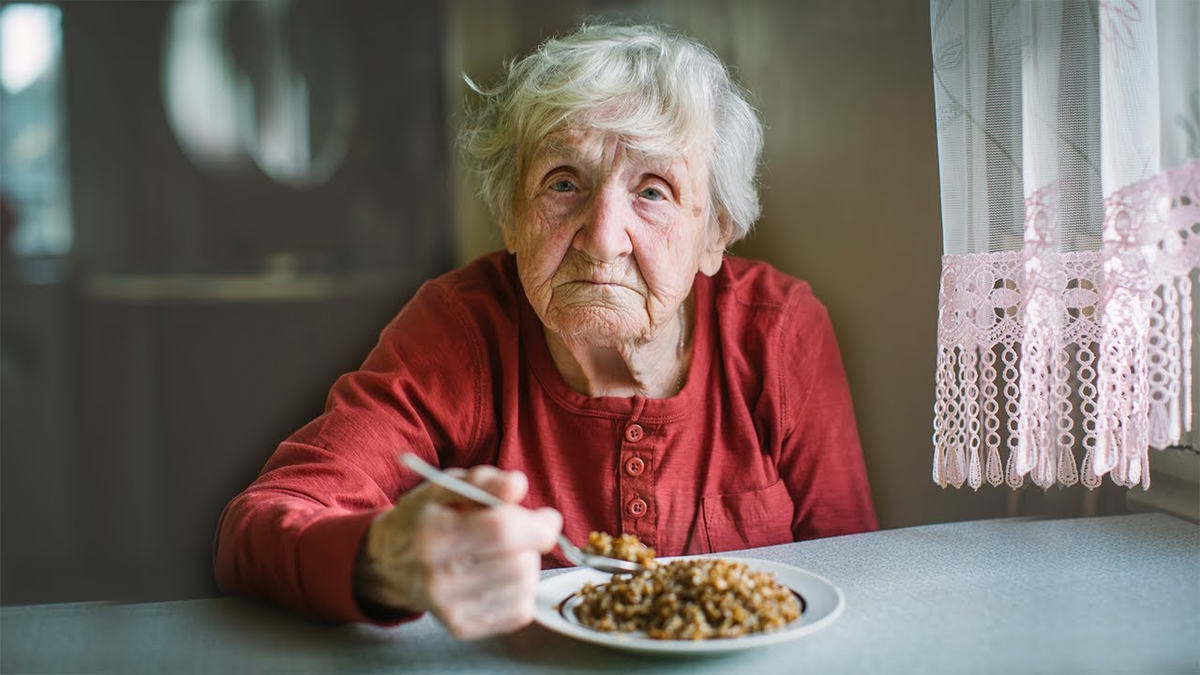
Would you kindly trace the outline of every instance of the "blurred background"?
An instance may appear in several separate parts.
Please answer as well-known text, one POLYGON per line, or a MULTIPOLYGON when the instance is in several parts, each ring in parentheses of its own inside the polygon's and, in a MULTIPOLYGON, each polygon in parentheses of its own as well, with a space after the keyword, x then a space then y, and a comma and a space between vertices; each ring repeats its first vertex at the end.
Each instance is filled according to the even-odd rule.
POLYGON ((589 16, 614 16, 672 24, 714 47, 754 95, 767 125, 762 221, 734 253, 765 260, 810 282, 831 311, 848 371, 877 508, 883 528, 1013 515, 1075 516, 1126 510, 1123 489, 941 491, 930 479, 936 314, 941 238, 928 0, 454 0, 441 3, 392 0, 323 0, 132 2, 0 3, 0 191, 3 197, 0 442, 0 601, 7 604, 98 599, 166 599, 214 595, 210 559, 212 533, 222 505, 253 479, 278 442, 319 412, 335 376, 358 366, 383 326, 422 282, 501 245, 453 151, 457 115, 469 99, 460 74, 488 83, 502 63, 589 16))

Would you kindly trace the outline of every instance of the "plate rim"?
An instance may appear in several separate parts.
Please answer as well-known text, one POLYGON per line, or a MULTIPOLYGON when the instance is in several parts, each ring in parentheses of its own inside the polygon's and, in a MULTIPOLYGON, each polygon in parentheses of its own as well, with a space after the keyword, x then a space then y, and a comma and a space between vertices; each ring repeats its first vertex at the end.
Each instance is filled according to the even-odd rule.
MULTIPOLYGON (((811 582, 820 590, 832 591, 834 606, 817 618, 790 629, 785 629, 735 638, 703 640, 659 640, 635 635, 599 632, 572 622, 561 615, 559 608, 576 590, 563 597, 560 587, 565 583, 576 589, 585 582, 598 576, 599 580, 607 579, 609 575, 583 567, 568 568, 565 572, 540 580, 535 603, 534 623, 557 634, 600 646, 627 651, 684 654, 713 654, 745 650, 792 641, 821 630, 840 617, 845 608, 845 595, 838 586, 822 575, 790 564, 764 559, 708 554, 664 557, 659 562, 718 558, 724 560, 743 563, 758 571, 778 572, 783 571, 811 582), (566 579, 579 579, 578 583, 567 582, 566 579)), ((812 606, 812 588, 798 588, 795 579, 785 585, 812 606)))

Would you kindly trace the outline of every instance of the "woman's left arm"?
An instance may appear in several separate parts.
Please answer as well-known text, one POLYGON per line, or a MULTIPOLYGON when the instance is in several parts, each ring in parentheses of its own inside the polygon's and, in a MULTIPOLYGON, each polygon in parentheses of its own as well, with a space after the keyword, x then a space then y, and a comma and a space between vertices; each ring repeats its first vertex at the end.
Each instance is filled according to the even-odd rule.
POLYGON ((778 468, 795 504, 792 531, 796 541, 875 530, 878 526, 856 423, 851 395, 830 317, 822 303, 806 287, 798 295, 780 328, 778 350, 780 357, 779 384, 781 388, 781 421, 786 425, 778 468))

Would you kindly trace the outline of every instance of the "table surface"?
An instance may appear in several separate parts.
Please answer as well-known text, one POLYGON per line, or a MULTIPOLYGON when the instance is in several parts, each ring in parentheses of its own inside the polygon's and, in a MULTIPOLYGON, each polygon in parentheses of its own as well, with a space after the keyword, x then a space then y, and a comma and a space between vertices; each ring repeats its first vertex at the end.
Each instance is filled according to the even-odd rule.
POLYGON ((474 642, 455 642, 431 616, 390 630, 361 625, 329 626, 232 598, 129 604, 85 603, 0 607, 0 673, 179 673, 183 672, 374 673, 599 673, 641 671, 672 673, 808 672, 813 673, 1200 673, 1200 526, 1161 513, 1072 520, 1011 519, 952 523, 892 530, 756 549, 737 555, 787 563, 823 575, 845 591, 846 611, 828 627, 790 643, 730 655, 682 658, 630 654, 576 642, 535 625, 511 635, 474 642))

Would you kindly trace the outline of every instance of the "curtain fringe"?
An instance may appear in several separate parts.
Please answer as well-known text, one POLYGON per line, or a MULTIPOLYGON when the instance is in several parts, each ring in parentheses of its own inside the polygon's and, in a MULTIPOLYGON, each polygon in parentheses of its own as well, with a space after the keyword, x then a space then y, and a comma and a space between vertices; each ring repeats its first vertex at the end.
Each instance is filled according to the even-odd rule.
POLYGON ((1194 161, 1121 191, 1105 201, 1105 237, 1101 251, 1064 253, 1040 250, 944 256, 940 291, 937 364, 933 430, 933 481, 942 486, 1022 485, 1027 476, 1038 486, 1082 484, 1095 489, 1107 474, 1116 485, 1150 487, 1149 448, 1178 444, 1191 427, 1193 324, 1189 272, 1200 264, 1200 161, 1194 161), (1008 457, 1001 469, 1002 450, 1008 457))

